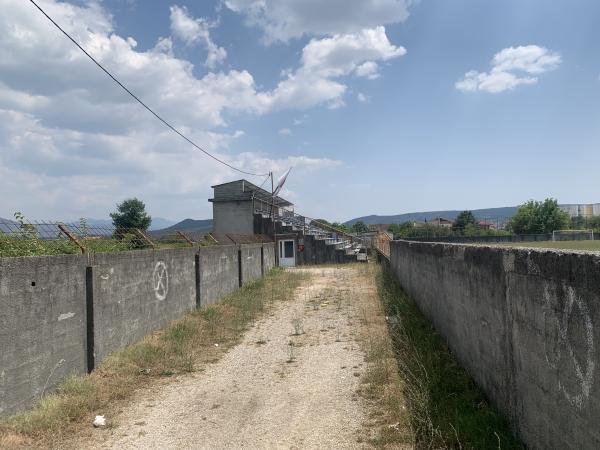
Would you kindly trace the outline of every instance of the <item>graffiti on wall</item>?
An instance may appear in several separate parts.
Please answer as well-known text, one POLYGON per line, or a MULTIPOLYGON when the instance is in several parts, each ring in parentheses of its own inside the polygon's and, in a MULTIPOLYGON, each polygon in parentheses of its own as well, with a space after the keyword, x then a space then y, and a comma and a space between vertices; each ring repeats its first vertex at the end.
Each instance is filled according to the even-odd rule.
POLYGON ((588 400, 593 383, 595 370, 594 353, 594 330, 587 303, 578 295, 573 287, 564 285, 560 287, 564 295, 563 304, 559 304, 555 289, 547 281, 544 286, 544 304, 543 311, 545 331, 545 354, 548 365, 558 372, 558 388, 571 405, 579 409, 583 408, 588 400), (570 324, 575 318, 577 323, 576 330, 570 324), (576 333, 580 335, 576 346, 573 342, 576 337, 576 333), (574 351, 583 346, 583 351, 574 351))

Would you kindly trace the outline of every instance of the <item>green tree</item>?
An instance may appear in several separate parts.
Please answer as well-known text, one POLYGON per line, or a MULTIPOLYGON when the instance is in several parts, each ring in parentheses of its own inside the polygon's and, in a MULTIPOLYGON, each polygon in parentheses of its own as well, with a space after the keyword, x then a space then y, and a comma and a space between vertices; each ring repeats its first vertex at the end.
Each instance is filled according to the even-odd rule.
POLYGON ((346 233, 348 233, 351 231, 349 227, 345 224, 336 222, 332 222, 331 226, 340 230, 346 233))
POLYGON ((368 226, 362 221, 357 221, 352 225, 351 230, 356 233, 361 233, 368 232, 369 230, 368 226))
POLYGON ((136 198, 131 198, 125 200, 116 206, 117 210, 110 214, 114 226, 117 230, 121 230, 129 228, 137 228, 143 231, 147 230, 150 225, 152 220, 145 210, 145 204, 136 198))
POLYGON ((414 235, 415 230, 414 223, 410 221, 408 221, 398 224, 392 224, 388 227, 388 231, 392 233, 396 237, 401 238, 410 237, 414 235))
POLYGON ((554 231, 569 228, 570 223, 570 219, 568 214, 559 208, 557 200, 548 198, 542 202, 531 200, 520 206, 515 215, 508 221, 507 228, 515 234, 533 234, 550 233, 554 231))
POLYGON ((475 217, 471 211, 466 210, 461 212, 457 217, 452 227, 453 231, 459 234, 464 234, 468 231, 470 234, 473 233, 473 228, 475 228, 477 223, 475 217))

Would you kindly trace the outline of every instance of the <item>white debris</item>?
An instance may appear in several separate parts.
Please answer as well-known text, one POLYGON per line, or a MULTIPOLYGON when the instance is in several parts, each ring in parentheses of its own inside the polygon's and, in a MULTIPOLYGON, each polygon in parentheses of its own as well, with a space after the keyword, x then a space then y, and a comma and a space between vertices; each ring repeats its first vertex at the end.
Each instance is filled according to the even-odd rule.
POLYGON ((217 343, 215 343, 214 346, 217 347, 220 345, 217 343))
POLYGON ((93 426, 96 427, 102 427, 106 426, 106 420, 104 416, 102 415, 97 415, 94 420, 93 422, 93 426))

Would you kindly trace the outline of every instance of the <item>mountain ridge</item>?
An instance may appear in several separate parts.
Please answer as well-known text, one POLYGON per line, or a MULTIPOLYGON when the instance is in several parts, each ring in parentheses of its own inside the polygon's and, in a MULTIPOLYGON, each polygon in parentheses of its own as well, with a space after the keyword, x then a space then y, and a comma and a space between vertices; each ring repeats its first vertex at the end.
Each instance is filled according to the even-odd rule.
MULTIPOLYGON (((435 211, 414 212, 392 215, 371 215, 354 218, 344 222, 346 225, 351 226, 358 221, 361 221, 368 225, 371 224, 395 224, 410 221, 430 221, 438 217, 454 220, 462 210, 441 210, 435 211)), ((471 210, 477 219, 482 220, 497 220, 503 223, 516 213, 518 206, 510 206, 508 207, 487 208, 471 210)))

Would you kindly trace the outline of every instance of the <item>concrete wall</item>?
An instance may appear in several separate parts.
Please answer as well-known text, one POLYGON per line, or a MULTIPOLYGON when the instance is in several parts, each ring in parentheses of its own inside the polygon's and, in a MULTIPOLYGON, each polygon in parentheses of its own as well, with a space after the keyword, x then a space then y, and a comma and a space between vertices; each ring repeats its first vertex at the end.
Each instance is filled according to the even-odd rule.
POLYGON ((53 387, 71 373, 81 374, 86 372, 86 258, 76 255, 47 257, 0 258, 0 413, 22 409, 32 404, 45 391, 51 391, 53 387))
POLYGON ((90 255, 93 275, 94 344, 96 364, 102 362, 106 356, 115 350, 140 339, 151 332, 164 327, 172 320, 178 318, 196 306, 196 296, 195 249, 172 249, 156 251, 149 250, 90 255))
POLYGON ((263 244, 263 265, 264 263, 263 269, 265 274, 274 268, 276 264, 275 255, 275 243, 270 243, 268 244, 263 244))
POLYGON ((274 244, 252 245, 222 246, 182 249, 136 251, 104 254, 11 258, 0 258, 0 414, 13 412, 28 407, 45 392, 49 392, 71 373, 82 374, 100 364, 108 354, 151 333, 199 305, 210 305, 239 287, 241 278, 247 281, 261 277, 261 249, 263 254, 265 274, 275 263, 274 244), (238 250, 244 256, 240 264, 238 250))
POLYGON ((599 361, 600 341, 600 255, 546 250, 509 249, 450 244, 439 244, 396 241, 391 244, 391 266, 403 287, 446 340, 455 355, 491 399, 513 423, 517 433, 531 449, 600 449, 600 388, 595 371, 599 361))
POLYGON ((243 284, 262 277, 262 273, 262 244, 249 244, 240 248, 241 260, 242 282, 243 284))
POLYGON ((200 302, 202 306, 216 303, 218 299, 230 293, 239 287, 239 271, 238 246, 223 246, 201 247, 199 251, 199 270, 200 278, 199 282, 200 302))
POLYGON ((250 235, 254 234, 254 217, 252 203, 251 201, 215 201, 213 204, 213 231, 219 233, 231 234, 250 235))

